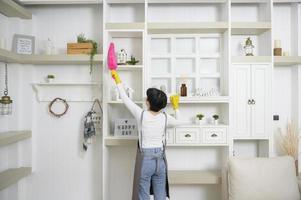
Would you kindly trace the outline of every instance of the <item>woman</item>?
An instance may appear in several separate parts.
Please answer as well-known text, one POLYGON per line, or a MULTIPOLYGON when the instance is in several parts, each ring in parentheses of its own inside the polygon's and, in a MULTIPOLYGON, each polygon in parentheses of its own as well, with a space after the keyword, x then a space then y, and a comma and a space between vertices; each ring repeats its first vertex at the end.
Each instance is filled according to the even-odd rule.
MULTIPOLYGON (((167 96, 163 91, 153 88, 149 88, 147 91, 147 97, 146 101, 147 109, 145 112, 131 100, 127 95, 124 89, 119 76, 115 70, 111 70, 111 74, 117 85, 121 98, 126 106, 138 122, 139 138, 136 161, 132 200, 150 200, 150 194, 153 194, 155 200, 166 200, 167 196, 169 199, 169 190, 167 172, 167 164, 165 152, 166 136, 166 127, 184 124, 173 117, 161 111, 167 106, 167 96)), ((178 108, 179 96, 172 96, 171 101, 174 109, 178 114, 178 108)))

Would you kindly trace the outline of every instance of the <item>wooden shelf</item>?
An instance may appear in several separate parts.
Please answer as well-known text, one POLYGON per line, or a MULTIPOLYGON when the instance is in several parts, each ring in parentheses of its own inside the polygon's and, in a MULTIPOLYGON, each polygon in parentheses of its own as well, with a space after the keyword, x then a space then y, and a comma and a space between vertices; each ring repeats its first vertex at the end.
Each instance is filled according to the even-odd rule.
POLYGON ((186 23, 148 23, 148 32, 152 34, 157 34, 178 33, 221 33, 225 32, 228 28, 228 23, 226 22, 193 22, 189 23, 185 22, 186 23))
POLYGON ((111 137, 106 137, 105 140, 105 145, 108 146, 130 146, 136 144, 137 144, 138 138, 136 137, 121 137, 109 136, 111 137))
POLYGON ((124 4, 139 3, 145 3, 145 1, 143 0, 107 0, 107 3, 112 4, 124 4))
POLYGON ((14 1, 12 0, 1 0, 0 3, 0 13, 8 17, 17 17, 23 19, 32 19, 32 13, 28 10, 23 7, 14 1))
POLYGON ((31 138, 32 134, 31 131, 10 131, 8 132, 0 133, 0 147, 12 144, 26 139, 31 138))
MULTIPOLYGON (((229 97, 227 96, 209 96, 207 97, 180 97, 180 104, 188 104, 205 103, 228 103, 229 101, 229 97)), ((168 103, 170 103, 169 101, 168 103)))
POLYGON ((18 168, 15 168, 6 170, 0 173, 0 191, 16 183, 23 178, 31 174, 32 168, 30 167, 22 167, 18 168))
POLYGON ((27 5, 61 5, 84 4, 101 4, 102 2, 102 0, 19 0, 22 4, 27 5))
POLYGON ((190 170, 171 170, 167 173, 169 173, 169 180, 170 184, 175 185, 182 185, 187 184, 192 185, 192 184, 196 185, 207 184, 221 184, 221 172, 219 171, 208 171, 190 170))
POLYGON ((272 57, 270 56, 235 56, 233 57, 232 58, 232 63, 265 63, 272 62, 272 57))
MULTIPOLYGON (((0 49, 0 62, 16 63, 23 64, 47 65, 88 65, 90 62, 90 55, 19 55, 9 51, 2 49, 0 49)), ((98 54, 94 56, 94 63, 97 64, 101 64, 104 57, 100 54, 98 54)))
POLYGON ((106 23, 105 28, 108 30, 133 30, 131 29, 141 30, 145 28, 145 24, 143 23, 106 23))
POLYGON ((267 31, 271 30, 271 22, 232 22, 231 25, 231 29, 232 35, 256 35, 261 34, 267 31))
POLYGON ((231 3, 248 3, 246 4, 253 3, 267 3, 270 1, 266 0, 232 0, 231 3))
POLYGON ((288 66, 301 64, 301 56, 275 56, 274 59, 274 65, 277 66, 288 66))
MULTIPOLYGON (((123 101, 119 100, 121 101, 109 101, 108 104, 123 104, 123 101)), ((138 104, 142 104, 145 102, 141 101, 134 101, 134 103, 138 104)))
POLYGON ((141 70, 143 69, 143 65, 118 65, 118 71, 130 71, 141 70))
POLYGON ((14 63, 18 63, 19 62, 19 58, 18 55, 15 54, 15 53, 8 51, 4 49, 0 49, 0 62, 14 63))
POLYGON ((148 3, 224 3, 227 1, 225 0, 149 0, 148 3))
MULTIPOLYGON (((69 55, 65 54, 67 55, 31 55, 27 56, 23 55, 19 55, 20 59, 19 58, 20 62, 18 63, 27 64, 46 65, 82 65, 89 64, 90 62, 90 55, 69 55)), ((94 63, 98 64, 102 63, 102 55, 98 54, 94 56, 94 63)))

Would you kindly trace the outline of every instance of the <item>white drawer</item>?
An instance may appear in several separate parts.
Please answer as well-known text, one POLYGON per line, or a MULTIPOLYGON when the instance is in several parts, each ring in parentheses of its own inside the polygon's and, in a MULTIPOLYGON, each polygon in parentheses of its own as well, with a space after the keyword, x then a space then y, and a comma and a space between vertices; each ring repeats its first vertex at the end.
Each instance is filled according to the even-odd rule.
POLYGON ((175 136, 176 140, 176 144, 195 144, 199 143, 199 128, 176 128, 175 136))
POLYGON ((173 144, 174 142, 174 129, 173 128, 169 128, 168 130, 167 128, 166 139, 167 144, 173 144))
POLYGON ((208 144, 226 144, 227 142, 227 128, 202 128, 203 143, 208 144))

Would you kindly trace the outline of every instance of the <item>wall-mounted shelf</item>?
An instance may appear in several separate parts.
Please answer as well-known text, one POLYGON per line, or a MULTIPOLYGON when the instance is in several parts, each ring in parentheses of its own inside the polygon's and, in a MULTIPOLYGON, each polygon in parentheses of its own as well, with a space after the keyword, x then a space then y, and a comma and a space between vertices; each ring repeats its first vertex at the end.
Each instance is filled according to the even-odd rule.
POLYGON ((277 66, 283 66, 300 65, 301 63, 301 56, 275 56, 274 59, 274 65, 277 66))
POLYGON ((138 70, 142 70, 143 69, 143 65, 119 65, 118 68, 119 71, 129 71, 138 70))
POLYGON ((102 0, 19 0, 22 4, 27 5, 65 5, 72 4, 101 4, 102 2, 102 0))
MULTIPOLYGON (((21 62, 25 64, 47 65, 85 65, 90 63, 90 55, 34 55, 26 56, 20 55, 19 58, 20 62, 21 62)), ((98 54, 93 57, 94 63, 101 64, 102 62, 102 55, 98 54)))
POLYGON ((245 4, 254 3, 268 3, 268 0, 232 0, 231 3, 247 3, 245 4))
MULTIPOLYGON (((108 104, 123 104, 123 101, 119 100, 121 101, 109 101, 108 104)), ((134 103, 138 104, 142 104, 145 102, 141 101, 134 101, 134 103)))
POLYGON ((32 13, 28 10, 23 7, 14 1, 12 0, 1 0, 0 3, 0 13, 8 17, 17 17, 23 19, 32 19, 32 13))
POLYGON ((221 172, 219 171, 209 171, 191 170, 171 170, 167 173, 169 173, 169 178, 170 184, 175 185, 182 185, 187 184, 192 185, 192 184, 196 185, 205 184, 221 184, 221 172))
POLYGON ((232 59, 232 63, 267 63, 272 62, 272 57, 270 56, 233 56, 232 59))
POLYGON ((16 183, 23 178, 31 174, 32 168, 30 167, 22 167, 18 168, 15 168, 6 170, 0 173, 0 191, 16 183))
POLYGON ((112 4, 124 4, 139 3, 143 3, 146 1, 142 0, 107 0, 107 3, 112 4))
POLYGON ((148 3, 224 3, 227 1, 225 0, 149 0, 148 3))
POLYGON ((8 131, 10 132, 6 132, 0 133, 0 147, 15 143, 26 139, 30 138, 32 135, 31 131, 8 131))
POLYGON ((92 102, 97 98, 95 94, 95 93, 100 90, 97 88, 101 88, 102 84, 98 83, 88 82, 84 83, 76 82, 72 83, 64 82, 56 82, 52 83, 32 83, 33 90, 36 92, 37 100, 40 102, 49 102, 53 100, 54 98, 59 97, 64 99, 68 102, 92 102))
MULTIPOLYGON (((210 96, 206 97, 180 97, 180 103, 186 104, 190 104, 205 103, 228 103, 229 101, 229 97, 227 96, 210 96)), ((170 103, 169 101, 168 103, 170 103)))
POLYGON ((143 23, 106 23, 105 28, 108 30, 133 30, 131 29, 139 30, 143 30, 145 26, 145 24, 143 23))
POLYGON ((234 35, 258 35, 270 30, 271 30, 271 22, 232 22, 231 25, 231 33, 234 35))
POLYGON ((8 51, 4 49, 0 49, 0 62, 14 63, 18 63, 19 61, 19 59, 18 55, 17 55, 14 53, 10 51, 8 51))
MULTIPOLYGON (((0 49, 0 62, 17 63, 22 64, 26 64, 47 65, 89 65, 90 61, 90 56, 88 55, 19 55, 9 51, 2 49, 0 49)), ((102 62, 103 58, 102 54, 98 54, 94 56, 94 63, 99 64, 103 63, 102 62)))
POLYGON ((221 33, 225 32, 228 28, 228 23, 226 22, 192 22, 190 23, 148 23, 148 32, 151 34, 157 34, 176 33, 221 33))

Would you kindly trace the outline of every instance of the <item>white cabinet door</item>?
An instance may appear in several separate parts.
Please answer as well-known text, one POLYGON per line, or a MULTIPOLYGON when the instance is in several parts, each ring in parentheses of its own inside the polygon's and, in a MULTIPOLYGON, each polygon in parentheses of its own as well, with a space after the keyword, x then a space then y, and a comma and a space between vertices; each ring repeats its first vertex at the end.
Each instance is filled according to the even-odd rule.
POLYGON ((251 68, 251 96, 252 101, 251 110, 251 119, 252 137, 256 138, 267 137, 268 133, 268 129, 269 123, 271 117, 269 111, 270 102, 271 84, 270 80, 271 80, 271 69, 269 65, 252 65, 251 68))
POLYGON ((234 105, 234 114, 233 112, 234 120, 234 137, 239 138, 243 138, 250 137, 251 135, 251 122, 250 124, 251 116, 251 109, 249 100, 252 98, 250 97, 251 91, 251 69, 250 65, 234 65, 234 78, 233 82, 234 98, 233 107, 234 105))

